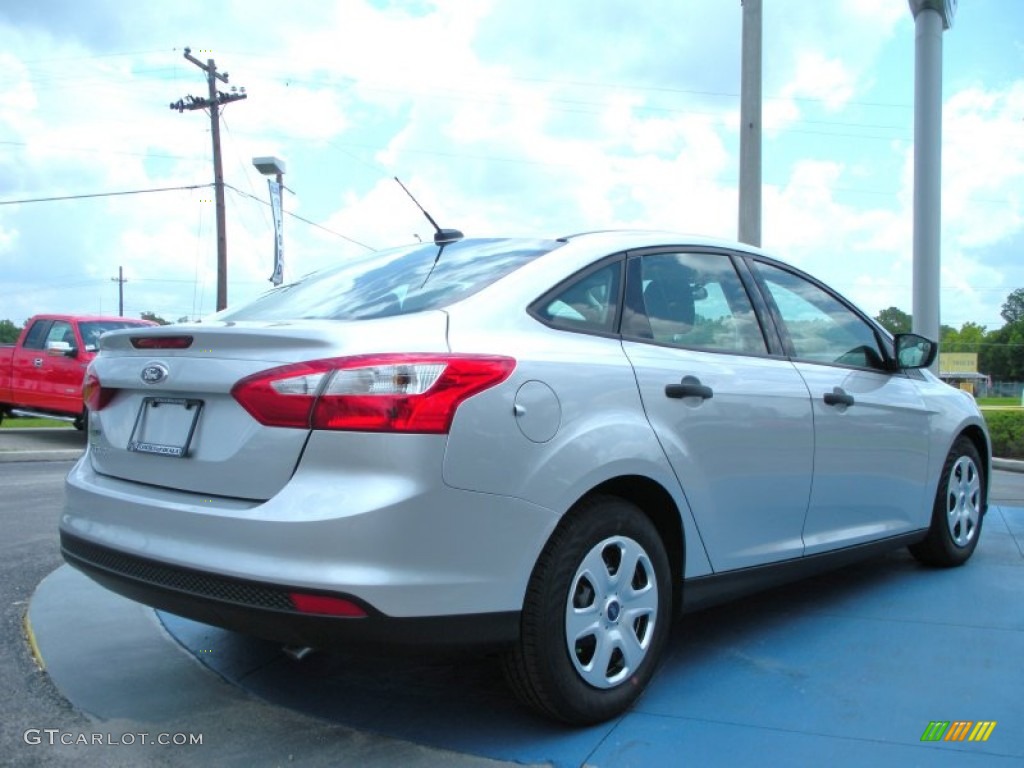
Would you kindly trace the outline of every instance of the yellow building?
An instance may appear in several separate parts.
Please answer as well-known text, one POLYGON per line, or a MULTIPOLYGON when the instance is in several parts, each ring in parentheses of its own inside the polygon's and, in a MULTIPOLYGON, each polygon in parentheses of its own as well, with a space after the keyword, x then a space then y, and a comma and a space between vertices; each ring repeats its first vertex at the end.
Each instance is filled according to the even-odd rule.
POLYGON ((976 387, 979 382, 988 380, 988 376, 978 371, 978 353, 946 352, 939 352, 939 375, 941 379, 952 386, 957 387, 972 394, 976 394, 976 387))

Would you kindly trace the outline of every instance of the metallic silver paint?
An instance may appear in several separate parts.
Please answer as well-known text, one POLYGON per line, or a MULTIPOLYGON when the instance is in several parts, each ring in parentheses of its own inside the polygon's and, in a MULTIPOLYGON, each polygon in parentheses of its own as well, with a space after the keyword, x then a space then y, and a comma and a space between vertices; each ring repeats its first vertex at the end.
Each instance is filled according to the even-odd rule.
MULTIPOLYGON (((444 310, 352 323, 318 321, 210 323, 145 330, 146 335, 191 333, 196 339, 189 350, 160 350, 170 375, 158 388, 143 385, 139 377, 153 353, 133 349, 128 338, 139 330, 106 334, 95 367, 105 385, 123 390, 110 406, 92 417, 89 449, 69 475, 62 528, 91 541, 134 554, 214 573, 351 594, 392 616, 440 616, 520 610, 531 570, 560 517, 596 486, 623 478, 639 478, 662 488, 681 521, 686 578, 766 563, 927 527, 939 477, 951 444, 966 429, 986 430, 975 403, 926 372, 916 377, 792 363, 783 357, 702 353, 548 328, 527 314, 526 307, 550 288, 601 258, 651 245, 696 245, 757 254, 758 250, 732 243, 661 233, 616 233, 580 236, 444 310), (229 396, 233 383, 254 372, 297 361, 364 353, 444 351, 509 355, 518 362, 509 380, 462 403, 447 436, 326 432, 262 427, 229 396), (143 395, 157 393, 205 400, 192 456, 184 460, 124 451, 143 395), (715 391, 711 400, 665 398, 664 386, 692 374, 715 391), (820 397, 838 384, 856 396, 853 407, 826 407, 820 397)), ((988 463, 991 448, 984 439, 981 454, 988 463)))

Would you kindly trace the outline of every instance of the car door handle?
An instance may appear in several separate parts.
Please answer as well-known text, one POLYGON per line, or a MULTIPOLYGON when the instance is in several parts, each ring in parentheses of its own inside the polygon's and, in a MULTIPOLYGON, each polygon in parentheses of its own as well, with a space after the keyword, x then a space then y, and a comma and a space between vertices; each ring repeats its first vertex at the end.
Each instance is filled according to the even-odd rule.
POLYGON ((43 359, 41 358, 37 358, 33 359, 33 366, 37 368, 41 368, 43 365, 43 359))
POLYGON ((847 406, 852 406, 855 402, 855 398, 840 387, 835 387, 831 393, 825 393, 823 397, 825 404, 832 406, 836 406, 840 405, 847 406))
POLYGON ((701 384, 700 380, 696 376, 689 375, 682 378, 681 383, 666 385, 665 390, 666 397, 677 399, 689 397, 698 397, 705 400, 713 398, 713 390, 709 387, 701 384))

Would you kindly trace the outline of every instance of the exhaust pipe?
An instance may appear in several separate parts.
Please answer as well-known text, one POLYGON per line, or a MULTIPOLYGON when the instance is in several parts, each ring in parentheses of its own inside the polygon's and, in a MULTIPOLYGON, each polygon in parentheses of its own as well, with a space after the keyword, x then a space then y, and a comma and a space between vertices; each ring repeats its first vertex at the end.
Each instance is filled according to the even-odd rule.
POLYGON ((282 646, 282 652, 294 661, 299 662, 303 660, 315 651, 315 649, 307 646, 282 646))

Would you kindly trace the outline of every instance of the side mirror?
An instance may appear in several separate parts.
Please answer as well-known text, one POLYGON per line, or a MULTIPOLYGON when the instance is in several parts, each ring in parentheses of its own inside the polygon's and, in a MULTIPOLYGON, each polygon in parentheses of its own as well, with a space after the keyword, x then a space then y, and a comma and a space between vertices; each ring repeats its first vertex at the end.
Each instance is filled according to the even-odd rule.
POLYGON ((55 357, 66 356, 71 357, 75 355, 75 349, 71 344, 61 341, 54 341, 46 343, 46 350, 49 356, 55 357))
POLYGON ((894 349, 898 369, 914 369, 927 368, 934 362, 938 349, 938 344, 916 334, 896 334, 894 342, 894 349))

